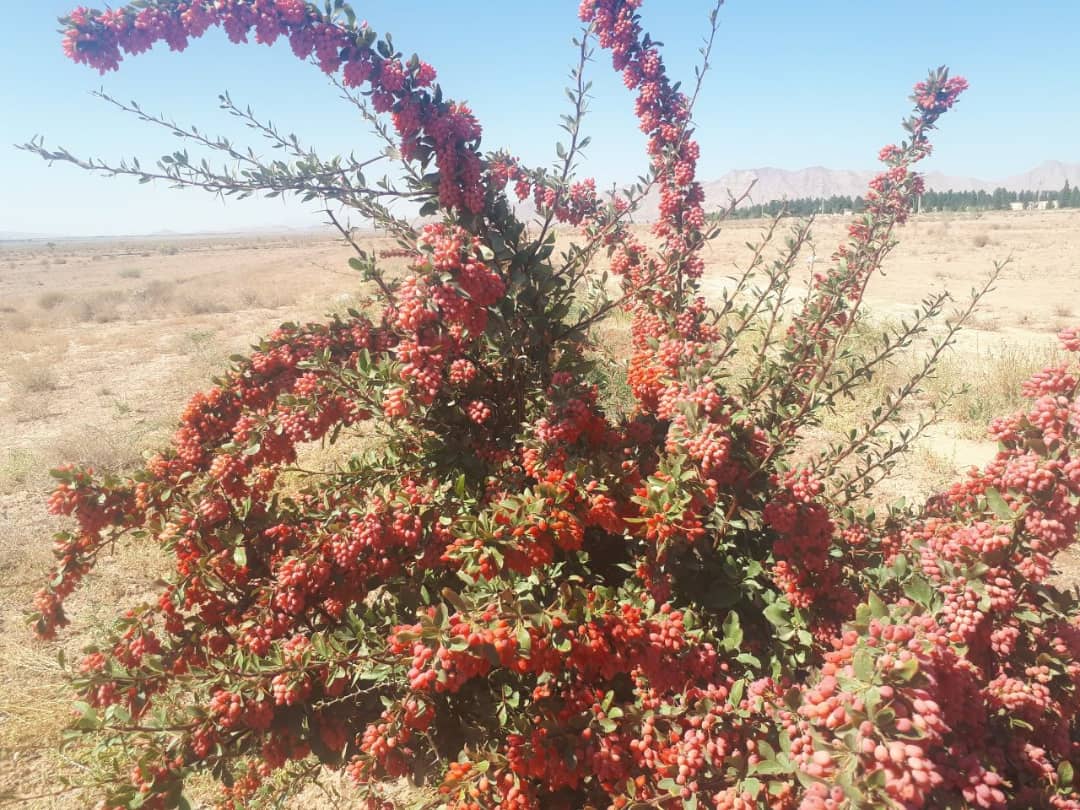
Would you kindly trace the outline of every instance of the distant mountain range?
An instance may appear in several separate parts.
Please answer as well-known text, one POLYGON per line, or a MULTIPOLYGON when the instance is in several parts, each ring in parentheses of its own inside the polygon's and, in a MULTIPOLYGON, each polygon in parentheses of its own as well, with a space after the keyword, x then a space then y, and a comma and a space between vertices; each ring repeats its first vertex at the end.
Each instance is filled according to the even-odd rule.
POLYGON ((273 235, 280 236, 302 236, 311 233, 330 233, 330 227, 322 222, 311 225, 271 224, 258 226, 211 229, 196 231, 162 229, 147 233, 114 234, 106 235, 64 235, 52 233, 9 231, 0 230, 0 242, 8 241, 15 242, 43 241, 68 242, 136 240, 183 239, 210 236, 232 237, 239 236, 273 235))
MULTIPOLYGON (((769 167, 732 171, 715 180, 704 183, 707 210, 713 210, 728 206, 731 196, 739 196, 754 182, 747 204, 767 203, 774 200, 842 196, 855 197, 864 194, 876 171, 833 170, 822 167, 812 167, 793 171, 769 167)), ((1000 186, 1012 191, 1060 191, 1067 179, 1072 186, 1080 185, 1080 163, 1065 163, 1058 161, 1047 161, 1029 171, 1002 179, 990 180, 946 175, 939 172, 931 172, 926 175, 928 189, 939 191, 992 191, 1000 186)), ((655 202, 645 210, 646 218, 655 212, 655 202)))

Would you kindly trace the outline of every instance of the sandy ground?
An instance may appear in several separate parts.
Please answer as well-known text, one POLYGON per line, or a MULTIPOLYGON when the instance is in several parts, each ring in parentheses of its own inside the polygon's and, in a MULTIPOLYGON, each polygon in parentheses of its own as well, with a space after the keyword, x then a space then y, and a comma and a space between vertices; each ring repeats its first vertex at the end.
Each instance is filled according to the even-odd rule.
MULTIPOLYGON (((142 451, 166 440, 184 401, 234 354, 283 321, 317 318, 355 303, 363 293, 359 278, 346 264, 352 249, 330 238, 258 236, 0 244, 0 460, 0 805, 40 808, 85 806, 75 793, 64 791, 57 774, 74 774, 59 744, 69 705, 56 658, 61 647, 72 655, 117 607, 146 595, 166 564, 152 548, 127 548, 106 560, 72 604, 73 626, 56 645, 33 642, 22 616, 51 559, 50 537, 55 525, 44 509, 49 467, 73 459, 119 469, 139 462, 142 451)), ((993 415, 1008 408, 1014 384, 1053 355, 1054 332, 1080 318, 1080 211, 926 215, 902 230, 902 243, 868 293, 869 310, 876 322, 898 322, 929 292, 947 288, 961 300, 1001 260, 1012 259, 942 371, 948 382, 966 380, 973 388, 906 460, 889 492, 921 496, 953 477, 958 469, 985 461, 995 451, 980 427, 993 415)), ((717 296, 763 226, 760 221, 732 222, 709 248, 705 293, 717 296)), ((847 222, 837 217, 817 222, 813 253, 824 262, 842 237, 847 222)))

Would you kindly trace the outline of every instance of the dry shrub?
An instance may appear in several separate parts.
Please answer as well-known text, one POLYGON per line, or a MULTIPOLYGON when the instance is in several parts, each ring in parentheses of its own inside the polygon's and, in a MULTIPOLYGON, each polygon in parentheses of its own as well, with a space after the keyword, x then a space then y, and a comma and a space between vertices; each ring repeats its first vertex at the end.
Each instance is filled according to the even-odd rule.
POLYGON ((135 268, 125 268, 118 272, 119 277, 129 279, 139 279, 142 275, 142 270, 135 268))
POLYGON ((956 465, 954 460, 924 445, 919 445, 915 451, 911 460, 918 472, 918 483, 925 488, 927 494, 944 490, 955 477, 957 472, 956 465))
POLYGON ((172 302, 175 296, 175 286, 174 282, 155 279, 150 282, 136 294, 140 304, 152 307, 160 307, 172 302))
POLYGON ((37 303, 40 308, 46 310, 51 310, 55 308, 59 305, 69 300, 69 296, 65 293, 61 291, 47 291, 38 296, 37 303))
POLYGON ((140 449, 151 433, 146 428, 127 430, 71 431, 61 436, 52 443, 48 449, 49 456, 59 462, 75 459, 85 460, 96 468, 116 472, 130 471, 140 465, 142 460, 140 449))
POLYGON ((297 296, 279 286, 274 286, 261 289, 250 288, 242 290, 238 295, 239 302, 244 308, 253 309, 277 309, 295 304, 297 296))
POLYGON ((995 417, 1015 411, 1026 402, 1021 395, 1021 385, 1038 370, 1062 362, 1063 357, 1055 347, 1012 346, 982 353, 974 362, 970 357, 950 356, 943 361, 938 373, 929 386, 931 393, 936 400, 955 389, 958 379, 966 387, 956 392, 950 407, 951 415, 968 429, 969 437, 982 437, 986 425, 995 417))
POLYGON ((977 248, 982 248, 986 246, 990 243, 990 237, 984 233, 979 233, 973 236, 972 241, 973 245, 977 248))
POLYGON ((33 320, 25 313, 14 310, 10 312, 5 312, 2 319, 0 319, 0 331, 6 344, 12 334, 23 333, 32 328, 33 324, 33 320))
POLYGON ((52 362, 43 358, 32 358, 20 357, 10 361, 7 370, 7 375, 12 387, 12 391, 17 395, 41 393, 56 390, 59 386, 59 379, 54 369, 52 362))
MULTIPOLYGON (((14 359, 22 355, 31 355, 39 350, 42 335, 29 329, 19 330, 4 328, 0 330, 0 338, 9 359, 14 359)), ((5 367, 1 364, 0 371, 5 367)))
POLYGON ((233 305, 220 297, 207 292, 196 293, 192 292, 184 296, 179 302, 179 309, 183 314, 198 315, 222 313, 232 311, 233 305))
POLYGON ((0 494, 12 494, 18 491, 27 489, 29 482, 35 473, 40 474, 41 464, 32 451, 24 448, 9 448, 4 450, 0 460, 0 494))
POLYGON ((989 315, 984 316, 976 315, 970 318, 966 325, 969 329, 978 331, 989 332, 996 332, 1000 330, 1001 326, 1000 319, 994 317, 989 315))
POLYGON ((75 319, 81 322, 107 323, 120 320, 122 316, 122 306, 126 298, 125 294, 118 290, 101 290, 87 295, 76 301, 73 312, 75 319))

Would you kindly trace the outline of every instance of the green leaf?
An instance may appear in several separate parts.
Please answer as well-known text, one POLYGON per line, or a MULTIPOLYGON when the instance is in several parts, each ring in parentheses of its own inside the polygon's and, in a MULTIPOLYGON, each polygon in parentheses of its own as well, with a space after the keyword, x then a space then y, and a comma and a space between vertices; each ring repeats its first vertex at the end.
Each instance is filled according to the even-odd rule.
POLYGON ((1002 496, 995 488, 988 488, 985 493, 987 504, 997 517, 1004 521, 1011 521, 1015 520, 1016 516, 1002 496))
POLYGON ((1063 760, 1058 766, 1057 771, 1060 787, 1065 790, 1069 790, 1072 788, 1074 779, 1074 770, 1070 762, 1063 760))
POLYGON ((728 697, 728 701, 733 707, 738 707, 742 700, 745 690, 746 682, 741 679, 735 681, 733 684, 728 697))
POLYGON ((737 655, 735 660, 739 663, 752 668, 757 669, 761 667, 761 662, 759 658, 750 653, 744 653, 737 655))
POLYGON ((442 589, 441 593, 442 597, 454 607, 457 612, 465 612, 468 610, 467 606, 458 593, 448 587, 442 589))
POLYGON ((522 625, 517 628, 516 637, 520 651, 527 654, 531 651, 531 637, 526 627, 522 625))
POLYGON ((238 545, 233 549, 233 559, 235 564, 239 567, 245 567, 248 563, 246 546, 238 545))
POLYGON ((885 604, 876 593, 871 592, 869 595, 868 600, 872 616, 876 618, 882 618, 888 616, 888 610, 885 604))
POLYGON ((744 636, 740 621, 739 614, 735 611, 730 611, 725 619, 722 627, 724 636, 723 639, 723 648, 728 651, 734 651, 740 648, 742 644, 744 636))
POLYGON ((786 628, 790 627, 789 604, 782 600, 778 600, 764 609, 763 614, 767 620, 777 628, 786 628))
POLYGON ((657 787, 661 790, 673 795, 681 793, 681 788, 675 780, 671 778, 665 778, 658 783, 657 787))
POLYGON ((918 670, 919 666, 918 659, 913 656, 906 661, 901 667, 893 670, 893 674, 904 682, 908 682, 914 677, 918 670))
POLYGON ((79 701, 74 703, 73 709, 81 715, 75 725, 75 727, 81 730, 92 730, 100 727, 100 720, 95 709, 87 703, 79 701))
POLYGON ((869 683, 873 680, 875 669, 873 654, 868 649, 859 649, 855 654, 853 660, 853 666, 856 677, 864 682, 869 683))
POLYGON ((789 773, 791 768, 776 760, 763 760, 756 764, 753 769, 754 773, 760 775, 773 775, 789 773))
POLYGON ((918 604, 929 608, 932 596, 932 592, 929 584, 926 580, 919 576, 913 576, 909 581, 905 583, 903 588, 905 595, 918 604))

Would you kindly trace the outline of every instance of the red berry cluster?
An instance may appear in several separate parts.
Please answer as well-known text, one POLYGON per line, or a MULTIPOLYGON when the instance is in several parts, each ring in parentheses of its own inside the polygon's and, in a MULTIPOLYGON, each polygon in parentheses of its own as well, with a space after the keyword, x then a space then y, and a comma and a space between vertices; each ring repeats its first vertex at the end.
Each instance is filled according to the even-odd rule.
MULTIPOLYGON (((1080 612, 1053 584, 1054 558, 1075 541, 1080 520, 1080 404, 1075 359, 1037 374, 1021 389, 1031 406, 992 425, 998 457, 919 508, 891 512, 886 522, 837 507, 829 478, 798 441, 822 401, 825 370, 841 355, 868 280, 880 266, 922 185, 911 167, 929 153, 929 133, 967 85, 939 70, 916 88, 907 141, 881 150, 885 165, 831 270, 817 275, 787 331, 753 309, 712 308, 699 292, 705 224, 688 99, 667 75, 658 44, 642 30, 637 0, 584 0, 579 13, 635 97, 660 206, 655 249, 625 226, 626 203, 602 204, 592 181, 557 181, 502 154, 480 158, 480 127, 466 107, 443 100, 430 65, 402 57, 344 10, 324 13, 298 0, 152 0, 109 12, 74 11, 64 41, 69 57, 105 71, 163 39, 175 50, 217 25, 234 41, 288 39, 294 53, 369 94, 373 109, 391 118, 404 160, 437 167, 424 181, 444 218, 403 241, 410 264, 401 279, 381 282, 387 307, 378 315, 279 329, 184 410, 172 444, 128 480, 65 467, 49 507, 78 526, 58 536, 56 575, 36 599, 38 634, 49 638, 64 621, 63 604, 105 545, 136 529, 173 554, 175 568, 151 605, 126 613, 72 676, 93 716, 80 721, 121 766, 107 786, 106 806, 175 807, 189 775, 223 776, 222 807, 253 805, 321 765, 346 769, 369 807, 386 808, 385 780, 406 775, 429 781, 449 808, 795 808, 1080 807, 1072 775, 1080 760, 1080 612), (588 335, 567 322, 584 297, 578 260, 606 249, 632 315, 628 414, 610 405, 596 377, 588 335), (386 433, 385 447, 314 475, 302 467, 306 448, 368 422, 386 433), (509 212, 509 188, 555 220, 579 227, 586 246, 558 262, 509 212), (762 337, 751 382, 733 383, 727 360, 746 329, 762 337)), ((1080 352, 1080 328, 1061 332, 1066 352, 1080 352)))
POLYGON ((65 19, 64 52, 71 59, 104 72, 117 69, 125 54, 141 54, 163 39, 173 51, 184 51, 190 38, 199 38, 212 27, 221 25, 232 43, 243 43, 254 29, 256 42, 270 46, 281 36, 288 38, 293 53, 301 60, 314 59, 325 74, 341 72, 345 86, 368 88, 377 112, 393 112, 393 123, 401 139, 402 154, 411 159, 426 151, 435 158, 440 176, 436 192, 442 206, 479 213, 485 204, 481 159, 476 149, 482 130, 467 105, 443 100, 426 90, 436 80, 433 67, 416 59, 407 64, 376 45, 376 35, 367 27, 318 11, 314 5, 297 0, 161 0, 139 8, 127 7, 101 12, 78 8, 65 19))

